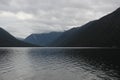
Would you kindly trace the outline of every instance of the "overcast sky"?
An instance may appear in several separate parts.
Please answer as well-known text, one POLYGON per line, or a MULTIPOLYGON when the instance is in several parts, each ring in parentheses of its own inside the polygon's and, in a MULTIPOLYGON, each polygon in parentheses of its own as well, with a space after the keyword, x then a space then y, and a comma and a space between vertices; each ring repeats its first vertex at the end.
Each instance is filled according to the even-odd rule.
POLYGON ((92 20, 97 19, 113 11, 119 7, 120 7, 120 0, 0 0, 0 26, 5 29, 9 32, 16 37, 19 37, 24 38, 32 33, 40 33, 54 31, 63 31, 71 28, 74 27, 80 26, 92 20))

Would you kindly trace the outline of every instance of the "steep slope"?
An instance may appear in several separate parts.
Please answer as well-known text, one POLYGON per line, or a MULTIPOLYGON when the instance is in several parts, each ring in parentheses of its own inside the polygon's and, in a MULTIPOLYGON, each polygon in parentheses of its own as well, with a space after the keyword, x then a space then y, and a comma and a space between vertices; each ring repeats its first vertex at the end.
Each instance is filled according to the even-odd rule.
POLYGON ((58 38, 62 33, 63 32, 49 32, 51 33, 46 33, 36 34, 32 34, 25 39, 24 41, 27 42, 34 44, 43 46, 47 46, 52 42, 58 38))
POLYGON ((74 28, 63 33, 64 34, 60 36, 57 40, 53 42, 50 46, 77 46, 84 47, 82 46, 88 47, 93 46, 91 47, 102 46, 109 47, 114 46, 119 47, 120 45, 120 34, 119 36, 120 32, 120 8, 117 9, 117 10, 112 13, 107 15, 103 17, 98 20, 92 21, 86 24, 81 27, 74 28))
POLYGON ((22 41, 18 40, 6 31, 4 29, 0 28, 0 47, 35 47, 37 45, 31 45, 33 44, 26 43, 22 41))

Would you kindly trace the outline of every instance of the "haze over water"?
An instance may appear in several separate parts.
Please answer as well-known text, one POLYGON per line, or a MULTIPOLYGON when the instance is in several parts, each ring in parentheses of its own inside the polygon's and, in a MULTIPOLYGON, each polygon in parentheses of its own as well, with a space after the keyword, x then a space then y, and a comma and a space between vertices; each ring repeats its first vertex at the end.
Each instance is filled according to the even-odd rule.
POLYGON ((81 50, 83 49, 62 49, 36 48, 1 48, 0 51, 0 80, 119 80, 119 61, 117 65, 111 62, 115 60, 108 61, 113 57, 113 59, 119 55, 117 51, 118 50, 99 50, 95 49, 91 50, 87 49, 81 50))

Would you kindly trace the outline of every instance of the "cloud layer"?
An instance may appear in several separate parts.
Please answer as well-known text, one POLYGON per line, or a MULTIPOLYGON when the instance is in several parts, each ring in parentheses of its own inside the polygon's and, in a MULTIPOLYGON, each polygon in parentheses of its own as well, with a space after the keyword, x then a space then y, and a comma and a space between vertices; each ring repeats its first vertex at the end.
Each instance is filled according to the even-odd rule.
POLYGON ((2 27, 8 31, 12 34, 17 37, 21 37, 23 38, 31 34, 32 33, 40 33, 54 31, 63 31, 69 29, 73 27, 80 26, 91 20, 97 19, 113 11, 119 7, 120 3, 120 1, 118 0, 0 0, 0 26, 2 27))

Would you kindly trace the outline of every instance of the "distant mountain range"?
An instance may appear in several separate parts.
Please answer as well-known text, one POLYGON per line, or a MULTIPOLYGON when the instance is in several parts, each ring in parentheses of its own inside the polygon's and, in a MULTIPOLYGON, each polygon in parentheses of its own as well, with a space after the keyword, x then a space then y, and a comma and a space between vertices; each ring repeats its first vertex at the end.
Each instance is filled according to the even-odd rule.
POLYGON ((95 46, 100 47, 120 47, 120 8, 117 9, 117 10, 112 13, 109 14, 103 17, 98 20, 92 21, 80 27, 74 28, 69 30, 65 32, 56 40, 52 43, 51 44, 50 46, 55 46, 60 47, 58 46, 67 47, 65 46, 70 47, 97 47, 95 46))
POLYGON ((38 46, 28 43, 26 43, 17 39, 10 34, 6 31, 4 29, 0 28, 0 47, 36 47, 38 46))
POLYGON ((32 34, 28 36, 28 37, 24 39, 24 41, 30 43, 41 46, 47 46, 59 37, 62 33, 63 32, 52 32, 48 33, 44 33, 38 34, 39 33, 35 34, 32 34))
POLYGON ((111 13, 97 20, 92 21, 80 27, 73 28, 64 32, 54 32, 38 34, 32 34, 23 40, 21 40, 17 39, 10 34, 6 31, 4 29, 0 28, 0 47, 26 47, 41 46, 58 47, 120 47, 120 8, 118 8, 118 9, 111 13))

